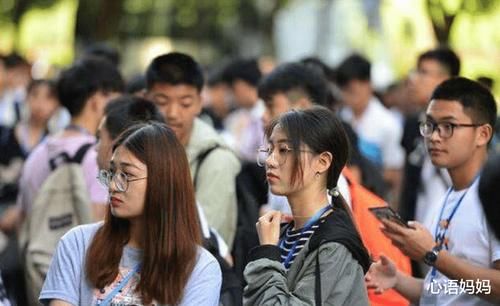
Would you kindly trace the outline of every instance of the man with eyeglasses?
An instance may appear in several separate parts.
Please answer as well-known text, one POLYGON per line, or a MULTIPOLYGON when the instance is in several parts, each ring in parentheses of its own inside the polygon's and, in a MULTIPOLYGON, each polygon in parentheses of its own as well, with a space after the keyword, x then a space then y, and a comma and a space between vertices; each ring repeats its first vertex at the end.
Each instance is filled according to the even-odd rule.
MULTIPOLYGON (((446 171, 434 166, 425 149, 424 143, 419 131, 419 123, 425 119, 425 110, 435 88, 441 83, 451 77, 458 76, 460 69, 460 61, 458 57, 452 50, 444 48, 438 48, 423 53, 418 57, 416 70, 410 73, 408 87, 408 100, 419 110, 415 114, 408 116, 405 121, 401 143, 406 152, 405 164, 403 174, 403 179, 400 198, 400 215, 407 220, 415 220, 429 227, 433 216, 437 213, 434 202, 439 201, 451 184, 450 177, 446 171)), ((422 270, 422 275, 426 273, 427 268, 424 264, 418 267, 414 265, 414 271, 422 270)))
POLYGON ((482 168, 488 157, 488 145, 492 138, 497 109, 495 101, 490 91, 478 83, 464 78, 453 78, 440 84, 434 92, 426 112, 424 121, 420 123, 420 132, 424 139, 426 149, 433 164, 437 167, 445 168, 451 178, 452 185, 441 200, 431 204, 438 208, 438 212, 434 217, 429 231, 420 223, 414 221, 408 222, 409 229, 391 221, 383 221, 384 227, 382 231, 404 253, 416 261, 422 262, 431 267, 424 280, 404 275, 397 271, 391 261, 383 258, 372 266, 367 275, 367 284, 380 292, 392 287, 413 302, 422 305, 498 305, 498 299, 500 271, 500 243, 486 221, 484 212, 478 197, 478 184, 482 168))

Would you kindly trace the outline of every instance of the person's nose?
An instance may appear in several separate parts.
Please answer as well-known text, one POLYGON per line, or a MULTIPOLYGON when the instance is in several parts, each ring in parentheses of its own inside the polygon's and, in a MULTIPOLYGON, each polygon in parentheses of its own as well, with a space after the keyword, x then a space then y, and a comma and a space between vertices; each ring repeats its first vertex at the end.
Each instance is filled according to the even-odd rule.
POLYGON ((178 118, 179 114, 179 106, 175 103, 170 103, 166 108, 166 119, 169 120, 175 120, 178 118))
POLYGON ((267 168, 277 168, 278 166, 278 162, 276 158, 275 157, 275 151, 273 150, 267 157, 265 163, 267 168))
POLYGON ((119 193, 120 191, 117 186, 116 179, 115 181, 115 176, 112 176, 109 180, 108 191, 110 195, 115 193, 119 193))

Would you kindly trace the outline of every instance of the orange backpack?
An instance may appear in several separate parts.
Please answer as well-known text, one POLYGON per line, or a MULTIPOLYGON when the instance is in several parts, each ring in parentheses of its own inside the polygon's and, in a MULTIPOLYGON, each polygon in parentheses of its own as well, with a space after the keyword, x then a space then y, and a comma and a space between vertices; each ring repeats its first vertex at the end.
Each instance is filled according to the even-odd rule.
MULTIPOLYGON (((409 275, 412 273, 410 259, 403 254, 397 247, 393 246, 390 240, 384 236, 380 229, 381 224, 367 208, 376 207, 387 206, 387 203, 382 199, 355 181, 350 170, 344 167, 342 173, 348 181, 351 200, 353 217, 363 242, 365 246, 368 250, 373 260, 378 260, 379 255, 383 254, 390 258, 395 263, 397 268, 402 272, 409 275)), ((394 290, 389 290, 377 296, 373 291, 369 290, 369 298, 371 305, 390 306, 396 306, 409 305, 409 301, 403 297, 394 290)))

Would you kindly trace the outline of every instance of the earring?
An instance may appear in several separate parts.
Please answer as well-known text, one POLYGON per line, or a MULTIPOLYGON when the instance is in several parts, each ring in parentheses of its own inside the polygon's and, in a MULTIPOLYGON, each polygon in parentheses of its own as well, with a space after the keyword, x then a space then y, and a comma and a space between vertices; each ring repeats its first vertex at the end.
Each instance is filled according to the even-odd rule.
POLYGON ((319 178, 320 174, 320 172, 316 172, 315 174, 315 178, 319 178))

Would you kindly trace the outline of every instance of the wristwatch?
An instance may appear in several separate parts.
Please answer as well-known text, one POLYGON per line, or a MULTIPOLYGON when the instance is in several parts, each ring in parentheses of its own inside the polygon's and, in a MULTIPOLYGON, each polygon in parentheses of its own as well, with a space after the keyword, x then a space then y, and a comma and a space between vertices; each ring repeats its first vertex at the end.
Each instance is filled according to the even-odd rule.
POLYGON ((439 252, 441 251, 441 247, 437 246, 436 245, 433 249, 425 254, 423 259, 424 263, 432 267, 434 266, 437 260, 439 252))

